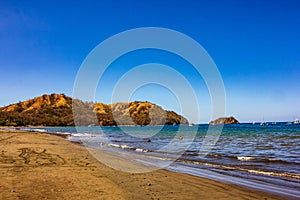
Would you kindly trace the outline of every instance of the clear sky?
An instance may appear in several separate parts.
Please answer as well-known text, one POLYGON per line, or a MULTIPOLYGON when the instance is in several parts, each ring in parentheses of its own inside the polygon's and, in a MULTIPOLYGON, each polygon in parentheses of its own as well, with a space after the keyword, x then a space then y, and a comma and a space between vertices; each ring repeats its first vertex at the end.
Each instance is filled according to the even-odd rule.
MULTIPOLYGON (((174 0, 166 1, 112 1, 108 0, 94 1, 26 1, 2 0, 0 4, 0 90, 1 94, 0 107, 47 93, 64 93, 71 96, 74 82, 78 69, 88 53, 102 41, 115 34, 129 29, 141 27, 163 27, 179 31, 193 38, 203 46, 215 62, 223 78, 227 97, 227 115, 232 115, 242 122, 267 120, 268 121, 288 121, 300 117, 300 2, 296 0, 234 1, 196 1, 192 0, 178 1, 174 0)), ((127 70, 136 65, 151 62, 163 63, 178 69, 189 80, 196 91, 201 103, 200 107, 202 114, 201 122, 208 122, 210 118, 210 108, 209 95, 204 83, 196 77, 193 71, 184 60, 165 52, 151 50, 142 53, 137 52, 119 59, 108 70, 107 75, 103 81, 103 89, 98 91, 96 100, 110 103, 110 98, 106 95, 112 90, 114 82, 127 70)), ((165 88, 154 85, 149 85, 136 91, 132 96, 132 100, 147 100, 158 104, 168 109, 180 110, 174 95, 165 88)), ((195 123, 192 113, 188 118, 195 123)))

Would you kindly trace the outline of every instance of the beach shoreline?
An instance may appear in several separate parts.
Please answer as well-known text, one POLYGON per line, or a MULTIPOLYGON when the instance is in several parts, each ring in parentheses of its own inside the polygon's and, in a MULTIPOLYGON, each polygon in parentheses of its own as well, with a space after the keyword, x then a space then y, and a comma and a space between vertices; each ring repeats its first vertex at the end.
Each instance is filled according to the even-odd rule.
POLYGON ((0 160, 0 199, 111 199, 286 199, 291 197, 279 196, 246 188, 232 184, 225 183, 195 176, 162 170, 139 174, 122 172, 115 170, 104 165, 94 158, 84 146, 66 140, 64 136, 46 133, 41 133, 24 131, 6 130, 0 130, 0 145, 1 149, 0 160))

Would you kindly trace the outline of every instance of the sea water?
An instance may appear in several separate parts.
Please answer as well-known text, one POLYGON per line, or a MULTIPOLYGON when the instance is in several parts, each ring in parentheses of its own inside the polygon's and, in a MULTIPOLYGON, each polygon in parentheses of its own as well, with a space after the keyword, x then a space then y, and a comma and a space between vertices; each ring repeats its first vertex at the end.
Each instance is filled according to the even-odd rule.
POLYGON ((292 197, 300 197, 300 124, 277 123, 266 126, 261 126, 258 124, 246 124, 224 125, 222 132, 217 141, 205 156, 201 154, 200 150, 206 136, 209 125, 204 125, 190 126, 186 125, 174 126, 160 126, 104 127, 61 127, 29 128, 31 130, 62 134, 68 134, 69 140, 80 142, 90 147, 95 148, 105 149, 106 151, 148 155, 160 159, 174 161, 166 169, 170 170, 237 184, 249 187, 268 191, 292 197))

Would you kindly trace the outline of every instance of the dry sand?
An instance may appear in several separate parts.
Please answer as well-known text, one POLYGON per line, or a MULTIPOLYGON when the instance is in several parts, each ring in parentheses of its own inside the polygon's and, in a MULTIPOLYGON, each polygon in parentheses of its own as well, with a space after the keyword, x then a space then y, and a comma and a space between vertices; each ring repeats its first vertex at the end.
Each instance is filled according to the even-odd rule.
POLYGON ((277 196, 241 187, 231 184, 223 183, 189 175, 176 173, 162 170, 141 174, 136 174, 121 172, 110 168, 101 163, 91 156, 85 147, 71 142, 59 136, 40 133, 16 131, 8 131, 0 130, 0 199, 69 199, 169 199, 250 199, 284 199, 277 196))

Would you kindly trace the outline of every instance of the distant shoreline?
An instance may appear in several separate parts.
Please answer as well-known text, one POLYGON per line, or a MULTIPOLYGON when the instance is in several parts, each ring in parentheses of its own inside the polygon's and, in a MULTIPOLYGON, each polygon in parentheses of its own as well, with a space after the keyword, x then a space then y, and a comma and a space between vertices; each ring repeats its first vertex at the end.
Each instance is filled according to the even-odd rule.
MULTIPOLYGON (((58 127, 81 127, 79 126, 35 126, 29 125, 31 126, 0 126, 0 129, 12 128, 16 129, 23 128, 45 128, 49 127, 53 128, 58 127)), ((274 122, 270 121, 266 121, 270 126, 275 125, 296 125, 298 124, 295 124, 291 121, 276 121, 276 122, 274 125, 274 122)), ((102 126, 98 125, 100 126, 91 126, 94 127, 130 127, 141 126, 139 125, 122 125, 106 126, 102 126)), ((253 122, 240 122, 239 124, 241 125, 260 125, 260 122, 255 122, 257 123, 253 124, 253 122)), ((204 123, 200 123, 198 124, 193 124, 193 126, 206 125, 210 125, 214 126, 214 125, 214 124, 204 123)), ((173 126, 169 124, 165 124, 167 125, 145 125, 148 126, 173 126)), ((178 124, 175 126, 190 126, 187 124, 178 124)), ((220 124, 221 125, 233 126, 238 124, 220 124)), ((87 126, 82 126, 85 127, 89 127, 87 126)), ((219 125, 219 124, 216 124, 215 125, 219 125)))

